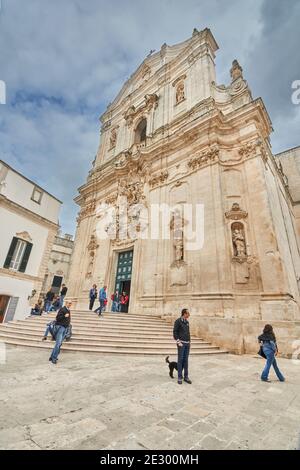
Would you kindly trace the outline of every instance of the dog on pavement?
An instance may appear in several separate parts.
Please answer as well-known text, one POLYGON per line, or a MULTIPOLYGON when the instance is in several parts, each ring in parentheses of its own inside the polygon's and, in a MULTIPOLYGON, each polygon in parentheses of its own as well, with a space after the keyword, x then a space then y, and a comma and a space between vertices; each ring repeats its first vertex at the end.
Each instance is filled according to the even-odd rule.
POLYGON ((169 367, 169 374, 172 379, 174 378, 173 373, 175 368, 176 372, 178 369, 177 364, 178 363, 174 361, 170 362, 169 360, 169 356, 167 356, 165 360, 168 363, 169 367))

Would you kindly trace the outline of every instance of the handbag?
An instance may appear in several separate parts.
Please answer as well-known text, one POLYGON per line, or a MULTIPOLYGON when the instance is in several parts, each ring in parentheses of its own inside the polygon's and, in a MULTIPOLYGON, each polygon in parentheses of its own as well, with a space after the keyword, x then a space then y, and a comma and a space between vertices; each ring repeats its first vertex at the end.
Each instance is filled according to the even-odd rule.
POLYGON ((262 358, 266 359, 266 356, 263 350, 263 346, 261 344, 259 351, 258 352, 258 356, 259 354, 262 358))

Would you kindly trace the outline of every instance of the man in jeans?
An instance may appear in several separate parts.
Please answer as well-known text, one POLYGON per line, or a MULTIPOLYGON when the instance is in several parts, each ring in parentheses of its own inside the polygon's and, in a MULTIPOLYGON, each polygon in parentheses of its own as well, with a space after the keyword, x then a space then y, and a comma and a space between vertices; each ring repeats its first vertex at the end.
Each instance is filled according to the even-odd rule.
POLYGON ((99 294, 99 300, 100 304, 98 308, 94 311, 97 313, 98 313, 100 317, 102 315, 102 311, 104 310, 107 299, 106 290, 107 290, 107 286, 105 285, 104 287, 100 289, 99 294))
POLYGON ((57 359, 60 352, 61 345, 68 331, 68 328, 70 324, 71 320, 70 308, 72 304, 71 302, 67 302, 65 306, 59 310, 57 316, 56 315, 55 336, 56 342, 50 357, 49 359, 53 364, 57 364, 57 359))
POLYGON ((182 378, 186 383, 190 384, 192 383, 188 375, 188 360, 190 348, 190 337, 189 324, 188 319, 190 315, 188 309, 184 308, 181 313, 181 317, 176 320, 174 324, 173 335, 175 340, 177 344, 178 354, 178 384, 182 384, 182 378), (184 369, 184 380, 182 377, 182 372, 184 369))

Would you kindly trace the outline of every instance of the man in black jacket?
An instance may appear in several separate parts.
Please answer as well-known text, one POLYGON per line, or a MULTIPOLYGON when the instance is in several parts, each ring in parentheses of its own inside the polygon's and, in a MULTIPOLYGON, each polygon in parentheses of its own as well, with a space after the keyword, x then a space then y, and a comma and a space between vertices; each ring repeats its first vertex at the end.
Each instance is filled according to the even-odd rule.
POLYGON ((58 311, 56 318, 55 336, 56 342, 50 357, 49 359, 53 364, 57 364, 57 359, 60 352, 61 345, 66 335, 69 326, 71 321, 71 317, 70 308, 72 304, 71 302, 67 302, 65 306, 58 311))
POLYGON ((62 284, 62 288, 60 293, 59 302, 59 308, 62 308, 63 306, 64 299, 67 293, 68 289, 65 284, 62 284))
POLYGON ((175 340, 177 344, 178 354, 178 365, 177 363, 178 371, 178 384, 182 384, 182 372, 184 369, 184 381, 189 384, 192 383, 188 375, 188 360, 190 348, 190 337, 189 324, 188 319, 190 315, 188 309, 184 308, 181 313, 181 317, 176 320, 174 324, 173 335, 175 340))

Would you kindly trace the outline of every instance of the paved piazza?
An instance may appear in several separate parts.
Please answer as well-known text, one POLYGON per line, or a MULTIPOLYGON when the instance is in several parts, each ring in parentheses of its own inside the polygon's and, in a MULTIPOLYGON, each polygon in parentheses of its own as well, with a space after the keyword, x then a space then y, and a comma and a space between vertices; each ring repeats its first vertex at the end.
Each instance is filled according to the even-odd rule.
POLYGON ((1 383, 0 396, 0 449, 200 449, 297 449, 299 445, 300 417, 300 365, 286 359, 279 359, 279 363, 287 379, 285 383, 278 382, 272 374, 270 384, 260 382, 259 375, 264 361, 258 357, 229 355, 190 357, 190 375, 193 381, 192 385, 184 384, 180 386, 169 378, 166 364, 161 357, 114 357, 76 353, 61 353, 57 367, 48 362, 49 351, 8 347, 6 364, 0 364, 1 383))

